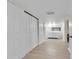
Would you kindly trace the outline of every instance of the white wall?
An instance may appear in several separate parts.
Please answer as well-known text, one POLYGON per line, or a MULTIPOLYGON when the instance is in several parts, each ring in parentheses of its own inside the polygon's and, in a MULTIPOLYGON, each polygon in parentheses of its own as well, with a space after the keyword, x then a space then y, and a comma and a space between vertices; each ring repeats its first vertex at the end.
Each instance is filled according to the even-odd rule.
POLYGON ((42 42, 46 41, 45 36, 45 31, 44 27, 45 27, 43 22, 40 22, 39 25, 39 44, 44 43, 42 42))
POLYGON ((8 25, 8 29, 7 34, 8 32, 7 37, 7 41, 8 45, 7 43, 8 47, 7 45, 8 51, 7 50, 8 53, 8 59, 22 59, 22 57, 30 51, 35 47, 36 47, 38 43, 37 40, 38 40, 37 37, 37 24, 36 19, 33 18, 27 14, 23 12, 24 11, 16 7, 10 3, 8 1, 7 5, 8 3, 7 7, 8 5, 7 10, 8 8, 8 21, 7 19, 8 25))

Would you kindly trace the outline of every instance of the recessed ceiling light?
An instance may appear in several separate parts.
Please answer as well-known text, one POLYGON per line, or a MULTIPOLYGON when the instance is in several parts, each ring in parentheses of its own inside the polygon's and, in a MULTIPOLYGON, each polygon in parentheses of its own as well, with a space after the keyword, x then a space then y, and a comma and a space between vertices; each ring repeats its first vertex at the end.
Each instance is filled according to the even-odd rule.
POLYGON ((47 12, 48 16, 49 15, 55 14, 55 12, 47 12))

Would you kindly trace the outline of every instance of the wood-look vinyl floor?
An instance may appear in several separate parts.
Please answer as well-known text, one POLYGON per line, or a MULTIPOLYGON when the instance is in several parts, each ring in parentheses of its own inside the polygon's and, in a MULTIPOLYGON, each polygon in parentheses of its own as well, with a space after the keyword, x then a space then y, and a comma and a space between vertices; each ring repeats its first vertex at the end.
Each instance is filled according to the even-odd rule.
POLYGON ((37 47, 34 49, 29 53, 25 55, 23 59, 69 59, 69 53, 67 48, 67 44, 65 44, 65 42, 61 40, 56 40, 52 39, 51 41, 50 39, 46 41, 40 45, 38 46, 40 47, 37 47))

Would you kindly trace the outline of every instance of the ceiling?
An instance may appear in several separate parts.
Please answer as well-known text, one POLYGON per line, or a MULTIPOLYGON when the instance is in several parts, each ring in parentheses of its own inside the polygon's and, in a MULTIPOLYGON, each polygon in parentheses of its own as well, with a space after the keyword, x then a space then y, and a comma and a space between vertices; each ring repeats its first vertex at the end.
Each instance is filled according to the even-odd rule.
POLYGON ((11 1, 17 5, 21 8, 27 10, 28 11, 37 17, 43 22, 45 22, 48 21, 46 22, 51 21, 62 22, 63 20, 68 19, 71 21, 72 17, 72 0, 9 0, 11 1), (49 15, 47 14, 49 11, 50 13, 53 12, 55 13, 49 15))

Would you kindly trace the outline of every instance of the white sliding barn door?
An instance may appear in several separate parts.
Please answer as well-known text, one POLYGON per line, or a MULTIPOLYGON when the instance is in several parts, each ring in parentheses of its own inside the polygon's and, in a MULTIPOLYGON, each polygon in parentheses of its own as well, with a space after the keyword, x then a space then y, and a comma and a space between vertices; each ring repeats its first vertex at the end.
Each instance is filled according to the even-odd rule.
POLYGON ((34 18, 30 16, 30 21, 29 19, 30 27, 30 37, 29 37, 31 40, 30 44, 31 43, 32 43, 31 46, 31 48, 33 48, 37 46, 38 44, 38 40, 37 27, 37 19, 34 18))

